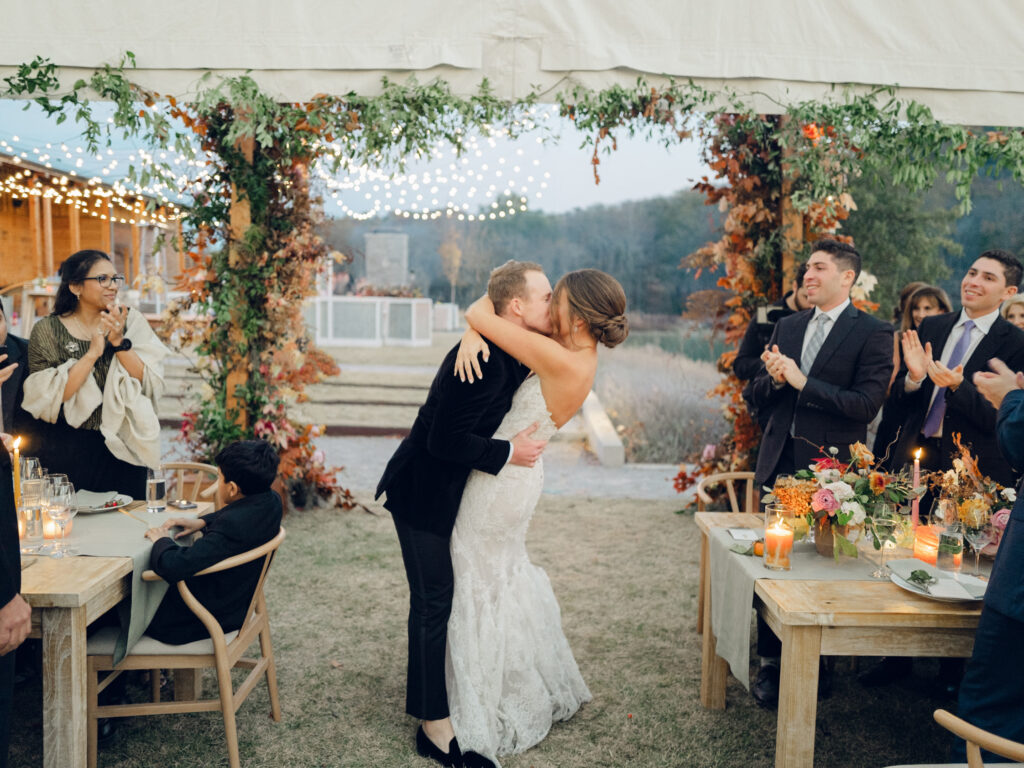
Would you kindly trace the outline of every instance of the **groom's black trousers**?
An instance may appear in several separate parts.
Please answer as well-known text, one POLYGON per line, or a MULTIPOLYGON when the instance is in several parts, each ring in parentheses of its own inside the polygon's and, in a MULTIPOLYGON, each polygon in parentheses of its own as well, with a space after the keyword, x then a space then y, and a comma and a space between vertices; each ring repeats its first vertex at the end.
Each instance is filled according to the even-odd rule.
POLYGON ((414 717, 425 720, 438 720, 449 716, 447 693, 445 679, 445 661, 447 637, 447 625, 452 606, 453 586, 453 572, 450 551, 450 537, 413 528, 393 516, 398 535, 410 590, 410 608, 408 620, 408 662, 406 712, 414 717))

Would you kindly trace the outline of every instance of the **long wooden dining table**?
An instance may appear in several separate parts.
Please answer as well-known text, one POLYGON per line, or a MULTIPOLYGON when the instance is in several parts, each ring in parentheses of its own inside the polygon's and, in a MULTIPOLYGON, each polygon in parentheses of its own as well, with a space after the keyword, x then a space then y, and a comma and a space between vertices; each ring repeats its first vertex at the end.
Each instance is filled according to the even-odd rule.
MULTIPOLYGON (((24 556, 22 568, 22 595, 32 607, 32 637, 42 639, 43 759, 44 768, 85 768, 87 761, 86 713, 87 709, 87 626, 131 594, 132 558, 80 556, 57 559, 46 556, 24 556)), ((201 503, 190 514, 202 514, 213 509, 211 503, 201 503)), ((145 502, 135 502, 128 510, 145 508, 145 502)))
MULTIPOLYGON (((887 581, 774 580, 767 576, 755 581, 754 606, 782 642, 775 761, 776 768, 812 768, 814 760, 819 662, 820 656, 893 656, 968 657, 972 652, 974 636, 980 614, 980 602, 955 603, 941 602, 914 595, 887 581)), ((711 528, 763 528, 763 516, 742 513, 698 512, 694 517, 702 535, 701 568, 705 575, 702 662, 700 698, 705 709, 724 709, 728 668, 727 662, 716 654, 716 639, 713 632, 708 538, 711 528)))

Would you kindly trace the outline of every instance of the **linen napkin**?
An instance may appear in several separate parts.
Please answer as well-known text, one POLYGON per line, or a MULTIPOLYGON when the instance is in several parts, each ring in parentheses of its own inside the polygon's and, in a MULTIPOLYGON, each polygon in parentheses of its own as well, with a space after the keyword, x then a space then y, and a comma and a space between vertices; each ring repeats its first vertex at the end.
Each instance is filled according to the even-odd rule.
POLYGON ((103 509, 108 502, 115 500, 118 495, 117 491, 99 492, 84 490, 78 490, 75 495, 75 505, 78 510, 82 510, 95 511, 103 509))

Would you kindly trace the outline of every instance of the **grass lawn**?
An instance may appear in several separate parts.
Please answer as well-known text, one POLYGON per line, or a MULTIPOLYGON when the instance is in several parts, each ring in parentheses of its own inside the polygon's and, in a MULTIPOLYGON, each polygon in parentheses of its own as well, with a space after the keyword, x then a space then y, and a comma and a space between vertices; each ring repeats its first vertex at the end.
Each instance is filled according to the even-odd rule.
MULTIPOLYGON (((503 760, 504 768, 540 768, 773 766, 776 713, 758 709, 743 688, 730 678, 725 712, 706 712, 699 705, 700 639, 695 633, 698 533, 691 516, 673 514, 678 502, 606 500, 545 496, 531 527, 532 559, 547 569, 562 606, 564 628, 595 699, 569 722, 556 725, 546 740, 529 752, 503 760)), ((280 724, 270 720, 265 686, 261 684, 239 711, 239 737, 243 766, 287 767, 382 766, 400 768, 432 765, 414 755, 414 721, 404 714, 405 631, 407 591, 398 545, 389 516, 317 510, 287 517, 288 536, 270 576, 268 590, 284 718, 280 724)), ((865 766, 944 761, 947 737, 930 719, 933 708, 954 704, 927 692, 936 664, 918 663, 914 679, 879 691, 865 691, 856 681, 848 661, 839 660, 834 696, 818 705, 816 766, 865 766)), ((100 766, 131 768, 228 765, 221 721, 216 713, 123 720, 113 743, 100 752, 100 766)), ((17 689, 11 766, 41 765, 40 686, 36 679, 17 689)))

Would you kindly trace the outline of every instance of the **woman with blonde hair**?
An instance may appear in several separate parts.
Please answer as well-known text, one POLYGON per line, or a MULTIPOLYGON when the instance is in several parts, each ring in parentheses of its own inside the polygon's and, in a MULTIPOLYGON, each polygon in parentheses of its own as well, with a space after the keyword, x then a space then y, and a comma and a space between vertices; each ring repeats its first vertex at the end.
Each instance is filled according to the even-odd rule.
POLYGON ((1003 302, 1000 312, 1003 318, 1019 328, 1024 329, 1024 295, 1017 294, 1003 302))
MULTIPOLYGON (((496 476, 473 470, 466 485, 450 542, 455 584, 448 634, 446 677, 451 720, 466 766, 496 766, 496 756, 521 752, 543 740, 553 722, 570 718, 591 697, 562 630, 560 609, 545 571, 531 563, 525 546, 527 529, 544 485, 541 459, 532 467, 506 465, 496 476)), ((507 438, 535 424, 534 439, 547 440, 578 411, 590 391, 597 368, 597 344, 614 347, 628 336, 625 293, 615 278, 592 268, 567 273, 557 284, 551 296, 551 338, 525 329, 495 314, 493 304, 485 295, 465 312, 471 328, 464 337, 456 368, 461 376, 473 377, 478 353, 487 354, 481 334, 533 371, 520 386, 495 438, 507 438)))

